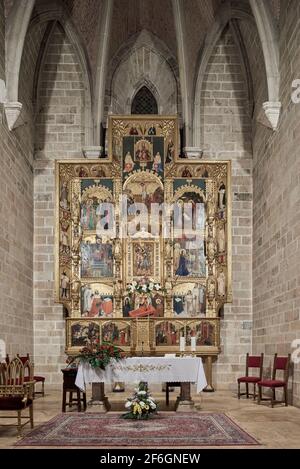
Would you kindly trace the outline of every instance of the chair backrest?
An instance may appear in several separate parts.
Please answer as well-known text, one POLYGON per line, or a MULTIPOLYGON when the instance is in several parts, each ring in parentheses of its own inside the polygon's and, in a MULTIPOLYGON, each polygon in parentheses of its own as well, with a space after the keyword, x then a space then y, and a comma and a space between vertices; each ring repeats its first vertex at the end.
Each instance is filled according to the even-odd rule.
POLYGON ((246 358, 246 376, 248 376, 250 367, 251 368, 257 368, 260 370, 259 373, 260 378, 262 377, 263 367, 263 363, 264 355, 262 352, 260 356, 253 356, 248 354, 250 353, 247 353, 246 358))
POLYGON ((24 364, 28 361, 30 361, 30 358, 28 352, 26 356, 20 356, 18 353, 17 356, 22 362, 24 364))
POLYGON ((277 353, 275 353, 274 358, 273 366, 272 379, 276 379, 276 372, 279 371, 283 371, 284 373, 284 381, 286 382, 288 381, 290 364, 291 354, 286 355, 288 356, 283 356, 279 357, 277 353))
POLYGON ((2 386, 6 384, 7 382, 7 366, 6 362, 2 362, 4 363, 0 363, 0 387, 2 384, 2 386))
POLYGON ((0 396, 8 396, 19 395, 24 393, 24 366, 20 359, 16 357, 7 364, 3 362, 1 369, 1 382, 3 383, 0 387, 0 396))
POLYGON ((28 377, 31 380, 33 380, 33 375, 34 373, 33 368, 33 363, 31 363, 29 353, 28 355, 28 352, 26 356, 20 356, 18 353, 17 356, 22 363, 23 363, 24 369, 24 377, 28 377))

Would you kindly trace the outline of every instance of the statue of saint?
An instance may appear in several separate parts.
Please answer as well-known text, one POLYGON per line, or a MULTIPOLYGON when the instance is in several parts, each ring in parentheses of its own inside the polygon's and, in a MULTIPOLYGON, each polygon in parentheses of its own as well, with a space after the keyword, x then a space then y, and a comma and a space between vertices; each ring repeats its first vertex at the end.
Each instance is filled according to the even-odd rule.
POLYGON ((223 253, 225 250, 225 231, 224 226, 223 224, 219 226, 217 233, 217 237, 218 251, 219 253, 223 253))
POLYGON ((217 286, 218 296, 223 297, 225 296, 226 282, 225 273, 224 275, 223 269, 221 269, 217 278, 217 286))

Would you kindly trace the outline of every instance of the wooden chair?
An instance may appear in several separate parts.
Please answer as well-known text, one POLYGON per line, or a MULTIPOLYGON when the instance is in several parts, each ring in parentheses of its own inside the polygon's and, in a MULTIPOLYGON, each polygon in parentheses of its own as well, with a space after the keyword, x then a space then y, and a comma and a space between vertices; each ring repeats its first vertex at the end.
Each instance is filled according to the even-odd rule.
MULTIPOLYGON (((39 382, 42 384, 41 391, 36 391, 36 386, 34 386, 34 396, 35 398, 35 394, 41 394, 44 398, 45 394, 45 386, 44 388, 45 381, 45 377, 38 375, 34 375, 33 378, 35 385, 39 382)), ((17 355, 20 360, 24 363, 27 361, 30 361, 30 357, 28 353, 27 354, 26 356, 20 356, 18 353, 17 355)), ((28 378, 26 375, 24 378, 25 382, 29 379, 28 378)), ((34 365, 32 362, 32 367, 34 367, 34 365)))
MULTIPOLYGON (((34 384, 31 364, 27 361, 24 365, 18 356, 8 363, 2 363, 0 366, 0 411, 11 412, 17 412, 17 425, 13 425, 18 427, 18 435, 21 436, 22 428, 28 423, 30 423, 32 429, 34 425, 33 420, 33 392, 34 384), (22 411, 28 408, 29 410, 29 416, 22 416, 22 411), (27 371, 29 378, 28 382, 24 382, 24 376, 27 371), (22 425, 22 419, 30 419, 23 423, 22 425)), ((8 415, 0 416, 2 418, 14 418, 14 416, 8 415)))
POLYGON ((260 404, 261 400, 271 400, 271 407, 273 407, 275 403, 285 403, 285 406, 288 406, 288 398, 287 393, 289 373, 290 361, 291 355, 289 354, 285 357, 278 357, 276 352, 274 356, 273 368, 272 375, 272 379, 262 379, 257 383, 258 387, 258 404, 260 404), (262 398, 262 390, 263 386, 272 390, 272 394, 271 398, 262 398), (275 391, 279 388, 283 388, 284 396, 284 401, 277 401, 275 391), (276 379, 276 374, 279 370, 283 371, 283 379, 276 379))
POLYGON ((238 399, 245 394, 248 400, 250 394, 255 400, 256 396, 256 384, 262 379, 264 354, 262 352, 260 356, 251 356, 247 352, 246 359, 246 369, 245 376, 240 377, 237 379, 238 385, 238 399), (250 369, 259 369, 259 375, 255 376, 249 375, 250 369), (241 394, 240 389, 240 384, 245 382, 246 388, 246 392, 241 394), (249 393, 249 384, 253 383, 253 394, 249 393))
POLYGON ((78 413, 81 411, 81 403, 83 403, 83 410, 85 411, 87 406, 86 401, 86 393, 80 390, 75 384, 76 377, 77 373, 77 368, 66 368, 61 370, 63 374, 63 388, 62 409, 62 413, 66 412, 66 406, 72 407, 73 403, 77 404, 78 413), (69 393, 69 402, 67 402, 67 393, 69 393), (74 400, 73 398, 73 393, 77 394, 74 400), (81 398, 81 391, 83 396, 81 398))

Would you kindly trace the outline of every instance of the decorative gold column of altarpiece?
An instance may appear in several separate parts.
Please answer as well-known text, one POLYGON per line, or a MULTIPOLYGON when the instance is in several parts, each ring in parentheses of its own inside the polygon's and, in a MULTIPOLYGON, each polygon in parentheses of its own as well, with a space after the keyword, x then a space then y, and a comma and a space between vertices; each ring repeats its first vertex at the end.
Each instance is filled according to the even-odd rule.
POLYGON ((181 334, 186 336, 186 352, 190 351, 191 337, 196 337, 196 354, 211 356, 220 353, 219 312, 224 303, 232 301, 231 284, 231 169, 229 161, 196 161, 178 158, 178 122, 175 116, 111 116, 109 122, 109 153, 108 158, 56 161, 57 222, 56 233, 56 299, 67 309, 66 330, 66 353, 75 353, 91 339, 97 337, 102 341, 110 341, 122 347, 129 354, 161 354, 179 351, 179 341, 181 334), (149 209, 152 203, 176 206, 170 217, 158 216, 151 225, 145 214, 140 215, 139 231, 126 236, 127 222, 132 222, 134 205, 141 202, 149 209), (138 295, 127 296, 126 284, 146 278, 159 282, 164 289, 163 293, 153 293, 148 299, 149 309, 142 308, 145 299, 138 295), (188 235, 176 229, 178 218, 192 230, 188 235), (101 212, 100 206, 107 203, 114 205, 114 214, 108 209, 101 212), (122 198, 127 195, 126 218, 122 210, 122 198), (105 234, 100 236, 96 226, 103 223, 105 234), (190 212, 179 211, 185 202, 189 204, 190 212), (113 233, 110 229, 112 218, 115 222, 113 233), (198 230, 195 238, 195 226, 198 230))

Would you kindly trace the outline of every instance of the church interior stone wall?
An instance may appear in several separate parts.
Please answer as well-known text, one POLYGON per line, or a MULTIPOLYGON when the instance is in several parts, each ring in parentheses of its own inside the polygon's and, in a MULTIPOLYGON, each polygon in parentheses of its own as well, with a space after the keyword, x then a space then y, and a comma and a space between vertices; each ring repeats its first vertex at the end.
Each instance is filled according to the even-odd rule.
MULTIPOLYGON (((262 104, 269 100, 268 75, 270 71, 265 62, 261 38, 251 11, 250 2, 211 2, 207 0, 167 1, 162 14, 161 2, 149 2, 145 0, 115 0, 112 12, 108 12, 107 1, 63 1, 58 9, 55 2, 36 0, 25 39, 19 75, 18 99, 22 104, 22 111, 13 129, 9 130, 5 107, 12 99, 7 95, 6 69, 10 58, 5 56, 5 39, 13 3, 0 0, 0 138, 1 142, 0 193, 0 333, 10 354, 33 352, 36 372, 45 376, 49 384, 61 383, 61 369, 65 361, 65 326, 63 306, 54 302, 55 159, 82 159, 82 150, 87 144, 99 145, 96 117, 106 126, 108 112, 125 113, 130 107, 130 99, 143 83, 158 92, 158 101, 164 113, 178 113, 183 127, 188 116, 194 119, 193 110, 194 102, 198 97, 200 126, 196 140, 200 142, 204 160, 232 160, 232 247, 233 303, 226 305, 221 314, 221 353, 213 368, 215 387, 219 389, 235 388, 236 378, 243 371, 246 352, 266 353, 266 364, 270 367, 273 354, 292 352, 291 341, 300 337, 299 218, 300 189, 298 152, 300 106, 291 101, 292 81, 300 77, 299 46, 300 5, 297 0, 286 2, 270 1, 270 12, 278 35, 280 84, 279 96, 282 106, 278 128, 274 131, 267 126, 262 104), (245 12, 226 24, 212 51, 203 79, 200 96, 194 95, 205 39, 215 23, 219 7, 236 10, 236 3, 245 12), (104 74, 104 92, 95 89, 99 72, 104 74), (187 26, 191 16, 199 15, 199 25, 187 26), (99 54, 100 44, 108 56, 105 65, 99 54), (182 43, 176 25, 180 20, 184 39, 182 43), (110 40, 103 42, 103 26, 110 35, 110 40), (131 49, 125 54, 122 47, 125 43, 131 49), (182 63, 180 53, 183 49, 186 61, 182 63), (38 14, 47 9, 49 18, 38 14), (151 62, 140 65, 145 58, 151 62), (68 34, 72 25, 73 35, 68 34), (138 48, 139 37, 143 39, 138 48)), ((293 378, 293 398, 296 405, 300 406, 300 367, 295 363, 293 378)), ((187 135, 186 146, 191 147, 193 142, 187 135)))

